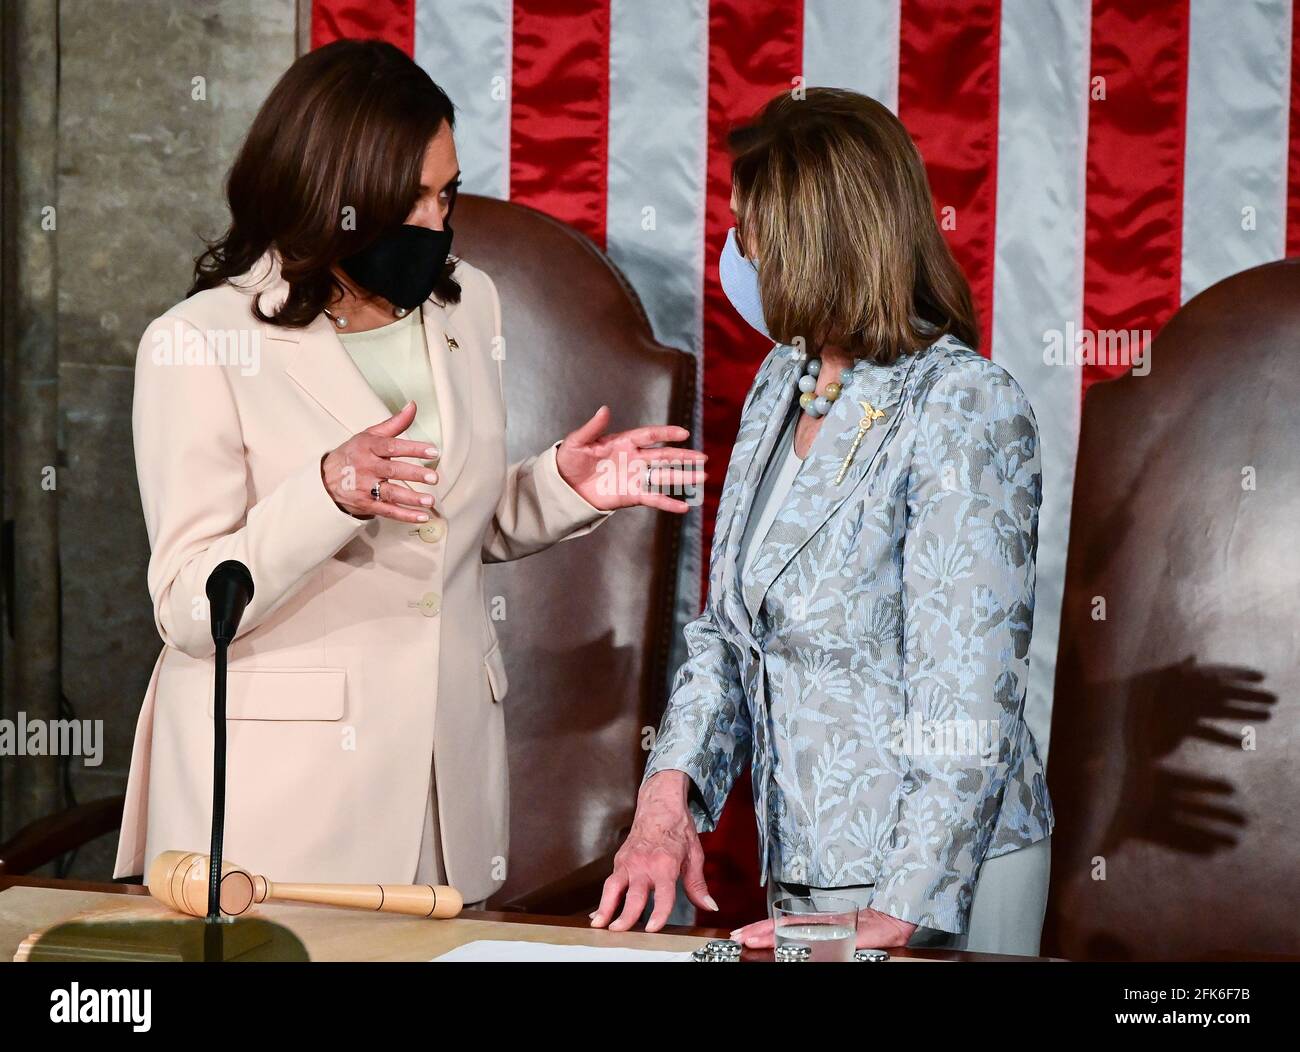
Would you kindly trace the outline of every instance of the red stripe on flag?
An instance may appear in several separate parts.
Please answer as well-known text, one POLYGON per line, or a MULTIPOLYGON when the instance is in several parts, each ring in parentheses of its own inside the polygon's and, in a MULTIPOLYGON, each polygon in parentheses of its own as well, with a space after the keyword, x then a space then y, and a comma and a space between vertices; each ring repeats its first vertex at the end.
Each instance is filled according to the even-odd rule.
POLYGON ((1300 256, 1300 4, 1292 12, 1291 100, 1290 105, 1289 136, 1288 192, 1286 255, 1290 257, 1300 256))
POLYGON ((339 39, 382 39, 400 48, 409 55, 413 54, 415 0, 313 0, 311 7, 311 48, 315 49, 339 39))
MULTIPOLYGON (((728 462, 739 422, 740 409, 759 365, 771 345, 740 319, 722 292, 718 275, 718 256, 733 219, 730 212, 731 160, 725 139, 730 128, 753 115, 781 90, 790 90, 802 64, 802 4, 781 0, 711 0, 709 16, 709 63, 704 282, 703 446, 713 465, 703 507, 703 537, 713 536, 723 465, 728 462)), ((766 900, 758 884, 756 831, 749 776, 738 781, 716 830, 704 839, 707 881, 723 912, 709 916, 709 924, 728 928, 766 916, 766 900)))
POLYGON ((718 275, 718 257, 733 219, 730 211, 731 159, 726 140, 730 129, 752 117, 781 90, 790 90, 802 64, 802 5, 778 0, 715 0, 710 4, 707 157, 705 214, 703 343, 704 347, 703 416, 705 447, 714 465, 703 506, 704 537, 712 536, 722 478, 718 468, 727 461, 739 426, 740 409, 758 367, 772 344, 744 323, 723 294, 718 275))
POLYGON ((610 0, 517 0, 513 6, 513 34, 510 193, 513 201, 534 207, 576 227, 603 248, 606 242, 610 0))
POLYGON ((899 114, 925 160, 934 201, 948 244, 970 283, 980 327, 982 353, 989 357, 993 305, 999 84, 1000 0, 972 0, 957 6, 942 0, 903 0, 900 7, 899 114))
MULTIPOLYGON (((1150 0, 1139 6, 1120 0, 1094 0, 1093 11, 1087 168, 1083 324, 1099 345, 1101 334, 1134 330, 1155 332, 1179 307, 1181 295, 1182 215, 1189 18, 1187 0, 1150 0)), ((1131 363, 1096 363, 1083 366, 1083 387, 1124 374, 1131 363)))

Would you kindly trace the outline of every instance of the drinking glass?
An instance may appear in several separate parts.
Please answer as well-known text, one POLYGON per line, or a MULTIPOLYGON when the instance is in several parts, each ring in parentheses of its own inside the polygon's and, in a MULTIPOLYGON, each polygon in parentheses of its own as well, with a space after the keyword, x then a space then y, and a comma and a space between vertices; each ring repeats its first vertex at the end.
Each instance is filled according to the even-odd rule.
POLYGON ((852 962, 856 941, 857 905, 852 900, 828 895, 814 894, 808 896, 781 898, 772 905, 776 946, 795 944, 809 946, 812 962, 852 962))

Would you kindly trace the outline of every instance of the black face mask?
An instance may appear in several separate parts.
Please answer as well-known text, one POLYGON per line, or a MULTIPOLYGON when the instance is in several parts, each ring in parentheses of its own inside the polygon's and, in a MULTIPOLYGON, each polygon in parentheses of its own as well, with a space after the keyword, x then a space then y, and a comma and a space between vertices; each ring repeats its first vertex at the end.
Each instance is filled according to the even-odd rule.
POLYGON ((448 223, 443 230, 433 230, 425 227, 405 224, 383 235, 363 250, 341 260, 338 266, 354 281, 367 290, 408 311, 417 308, 432 294, 450 252, 453 231, 448 223))

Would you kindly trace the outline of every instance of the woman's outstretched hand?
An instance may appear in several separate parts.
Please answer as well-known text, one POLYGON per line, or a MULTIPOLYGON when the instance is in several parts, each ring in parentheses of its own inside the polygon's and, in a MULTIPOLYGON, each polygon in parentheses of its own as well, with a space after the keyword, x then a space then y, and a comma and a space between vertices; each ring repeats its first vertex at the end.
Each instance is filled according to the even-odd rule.
MULTIPOLYGON (((883 949, 905 946, 916 928, 915 924, 910 923, 872 909, 859 910, 855 944, 857 948, 883 949)), ((770 919, 747 925, 731 933, 731 937, 746 948, 759 949, 769 949, 774 947, 774 922, 770 919)))
POLYGON ((564 481, 590 504, 603 511, 642 505, 680 514, 688 511, 691 503, 661 493, 661 488, 696 495, 705 478, 703 467, 706 457, 703 452, 685 448, 664 448, 661 443, 686 441, 690 436, 688 429, 670 425, 645 426, 618 433, 605 434, 611 415, 608 406, 602 406, 590 420, 561 441, 556 456, 557 467, 564 481))

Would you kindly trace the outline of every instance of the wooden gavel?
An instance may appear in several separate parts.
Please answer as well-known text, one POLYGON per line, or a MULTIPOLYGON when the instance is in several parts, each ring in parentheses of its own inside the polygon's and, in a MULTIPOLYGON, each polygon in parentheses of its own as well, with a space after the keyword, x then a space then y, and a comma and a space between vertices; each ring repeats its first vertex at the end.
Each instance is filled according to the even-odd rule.
MULTIPOLYGON (((304 902, 431 918, 452 918, 460 913, 464 899, 455 888, 447 886, 417 885, 273 883, 265 877, 252 874, 230 862, 223 862, 219 893, 220 909, 223 914, 237 917, 255 904, 270 901, 304 902)), ((197 853, 172 850, 160 853, 149 866, 147 885, 151 896, 170 908, 200 918, 207 916, 210 857, 197 853)))

